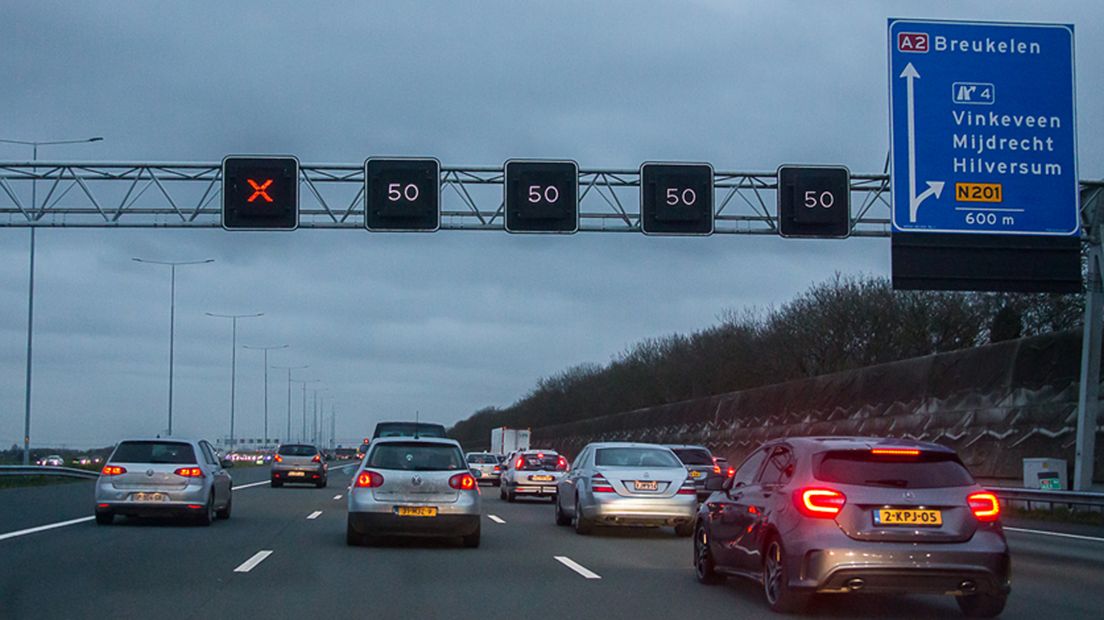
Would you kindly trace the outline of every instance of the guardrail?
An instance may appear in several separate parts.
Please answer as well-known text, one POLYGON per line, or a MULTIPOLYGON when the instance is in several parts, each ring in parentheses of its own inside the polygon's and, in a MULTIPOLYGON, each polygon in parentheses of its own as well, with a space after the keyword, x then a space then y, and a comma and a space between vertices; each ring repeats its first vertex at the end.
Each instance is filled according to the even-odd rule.
POLYGON ((47 475, 93 479, 98 478, 100 472, 69 467, 47 466, 0 465, 0 476, 24 476, 47 475))
POLYGON ((1052 508, 1056 505, 1063 505, 1071 508, 1075 506, 1104 509, 1104 493, 1098 492, 1090 492, 1055 490, 1034 489, 992 486, 987 489, 992 492, 1003 502, 1023 502, 1029 511, 1034 503, 1049 504, 1052 508))

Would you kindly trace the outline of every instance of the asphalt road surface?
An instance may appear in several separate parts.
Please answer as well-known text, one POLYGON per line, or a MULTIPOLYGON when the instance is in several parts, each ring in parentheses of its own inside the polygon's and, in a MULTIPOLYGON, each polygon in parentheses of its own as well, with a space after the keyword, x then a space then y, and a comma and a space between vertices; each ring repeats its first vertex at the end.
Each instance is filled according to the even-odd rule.
MULTIPOLYGON (((670 530, 602 530, 586 538, 554 525, 550 503, 540 500, 503 503, 494 489, 485 488, 482 546, 468 550, 451 541, 397 540, 378 547, 349 548, 345 543, 345 492, 352 469, 332 470, 328 489, 267 486, 267 468, 233 470, 236 488, 233 518, 203 528, 172 520, 121 520, 111 527, 97 526, 91 518, 91 483, 0 490, 0 618, 234 618, 510 618, 664 618, 769 616, 757 584, 734 579, 716 588, 697 584, 692 573, 690 539, 676 538, 670 530)), ((1104 539, 1009 531, 1015 581, 1005 618, 1104 618, 1104 539)), ((825 617, 958 617, 958 608, 949 597, 839 595, 821 597, 810 614, 825 617)))

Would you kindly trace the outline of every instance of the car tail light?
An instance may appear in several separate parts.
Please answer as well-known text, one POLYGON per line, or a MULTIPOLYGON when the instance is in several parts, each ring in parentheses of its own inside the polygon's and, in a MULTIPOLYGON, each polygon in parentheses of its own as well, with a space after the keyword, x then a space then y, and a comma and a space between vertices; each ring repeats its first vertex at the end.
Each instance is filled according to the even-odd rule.
POLYGON ((592 492, 601 493, 611 493, 615 492, 614 489, 602 474, 595 474, 591 480, 591 488, 592 492))
POLYGON ((127 471, 124 467, 115 465, 105 465, 101 471, 102 475, 109 476, 121 475, 122 474, 127 473, 127 471))
POLYGON ((722 470, 720 466, 716 457, 712 457, 713 465, 713 473, 718 475, 722 473, 722 470))
POLYGON ((803 488, 795 492, 794 501, 799 511, 806 516, 820 518, 834 518, 840 513, 846 502, 846 498, 841 492, 826 488, 803 488))
POLYGON ((321 462, 321 456, 317 454, 312 458, 312 462, 319 463, 321 462))
POLYGON ((565 457, 561 456, 558 457, 557 462, 556 469, 559 471, 568 471, 568 464, 565 457))
POLYGON ((469 473, 463 473, 452 476, 449 480, 449 486, 454 489, 463 490, 472 490, 476 488, 477 484, 475 478, 469 473))
POLYGON ((734 478, 735 472, 735 468, 730 466, 727 470, 726 475, 729 478, 734 478))
POLYGON ((872 455, 891 456, 918 456, 922 453, 919 449, 901 448, 875 448, 871 450, 872 455))
POLYGON ((978 492, 970 494, 967 498, 967 502, 975 518, 980 522, 993 522, 998 520, 1000 513, 1000 507, 998 499, 993 493, 987 492, 978 492))
POLYGON ((188 503, 187 508, 193 510, 200 510, 205 508, 205 506, 198 504, 189 504, 188 503))
POLYGON ((382 475, 376 472, 366 470, 358 474, 355 485, 358 488, 374 488, 382 486, 384 479, 382 475))
POLYGON ((283 461, 283 459, 281 455, 278 454, 274 456, 274 461, 278 463, 282 463, 283 461))
POLYGON ((523 457, 519 457, 515 463, 515 469, 519 469, 520 470, 524 465, 525 461, 523 457))
POLYGON ((204 475, 202 469, 198 467, 186 467, 182 468, 179 468, 174 471, 174 474, 180 476, 188 478, 202 478, 204 475))
POLYGON ((495 465, 494 468, 493 468, 495 472, 500 472, 501 470, 501 466, 499 465, 495 465))
POLYGON ((682 483, 682 485, 676 493, 676 494, 681 495, 696 495, 697 492, 692 479, 688 478, 682 483))

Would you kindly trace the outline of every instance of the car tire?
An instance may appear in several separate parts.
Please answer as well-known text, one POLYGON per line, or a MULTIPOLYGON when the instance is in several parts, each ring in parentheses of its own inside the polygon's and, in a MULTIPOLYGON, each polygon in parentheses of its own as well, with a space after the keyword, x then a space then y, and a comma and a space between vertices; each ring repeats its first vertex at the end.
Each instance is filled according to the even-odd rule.
POLYGON ((274 479, 272 480, 271 481, 271 487, 274 488, 278 488, 282 487, 283 483, 274 479))
POLYGON ((225 520, 230 518, 232 510, 232 496, 233 498, 232 491, 227 500, 226 505, 221 509, 216 512, 216 517, 219 519, 225 520))
POLYGON ((694 526, 693 522, 684 523, 675 525, 674 529, 676 536, 681 537, 689 537, 694 535, 694 526))
POLYGON ((327 484, 327 479, 323 478, 321 481, 316 484, 317 489, 318 488, 326 488, 327 484))
POLYGON ((801 613, 808 606, 810 595, 793 591, 789 585, 789 569, 785 558, 784 547, 779 539, 775 538, 769 541, 764 555, 762 579, 764 595, 771 610, 778 613, 793 614, 801 613))
POLYGON ((576 499, 574 525, 575 532, 580 535, 589 535, 593 533, 594 529, 594 525, 592 521, 584 517, 579 506, 577 498, 576 499))
POLYGON ((516 500, 516 493, 509 490, 506 494, 506 501, 510 503, 514 503, 516 500))
POLYGON ((95 514, 95 520, 98 525, 113 525, 115 514, 109 511, 97 511, 95 514))
POLYGON ((1007 594, 973 594, 956 597, 956 601, 960 609, 966 617, 970 617, 989 618, 998 616, 1003 610, 1005 606, 1007 598, 1007 594))
POLYGON ((557 526, 567 526, 571 525, 571 518, 565 515, 558 499, 554 498, 555 508, 554 507, 555 515, 555 522, 557 526))
POLYGON ((703 525, 699 526, 694 533, 694 562, 696 578, 701 583, 707 585, 719 585, 727 579, 723 574, 717 573, 715 569, 715 563, 708 542, 708 535, 703 525))
POLYGON ((462 537, 462 543, 465 548, 478 548, 480 544, 481 534, 481 527, 477 526, 476 530, 471 534, 462 537))
POLYGON ((356 531, 353 527, 351 522, 347 520, 346 541, 347 546, 363 546, 367 543, 365 537, 356 531))
POLYGON ((207 502, 202 512, 197 517, 197 524, 205 527, 211 525, 215 518, 214 499, 213 492, 209 497, 207 502))
POLYGON ((500 499, 504 501, 507 499, 505 485, 500 485, 499 492, 500 499))

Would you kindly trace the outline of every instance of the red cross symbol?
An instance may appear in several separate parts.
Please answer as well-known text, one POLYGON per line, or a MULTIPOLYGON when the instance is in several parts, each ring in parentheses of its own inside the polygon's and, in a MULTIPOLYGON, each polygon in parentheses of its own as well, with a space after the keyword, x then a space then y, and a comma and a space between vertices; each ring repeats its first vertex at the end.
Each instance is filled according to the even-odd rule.
POLYGON ((247 200, 247 202, 252 203, 258 197, 262 198, 265 202, 272 203, 273 199, 267 194, 267 188, 272 184, 273 180, 271 179, 267 179, 261 184, 259 184, 252 179, 247 179, 247 181, 254 191, 252 195, 247 200))

